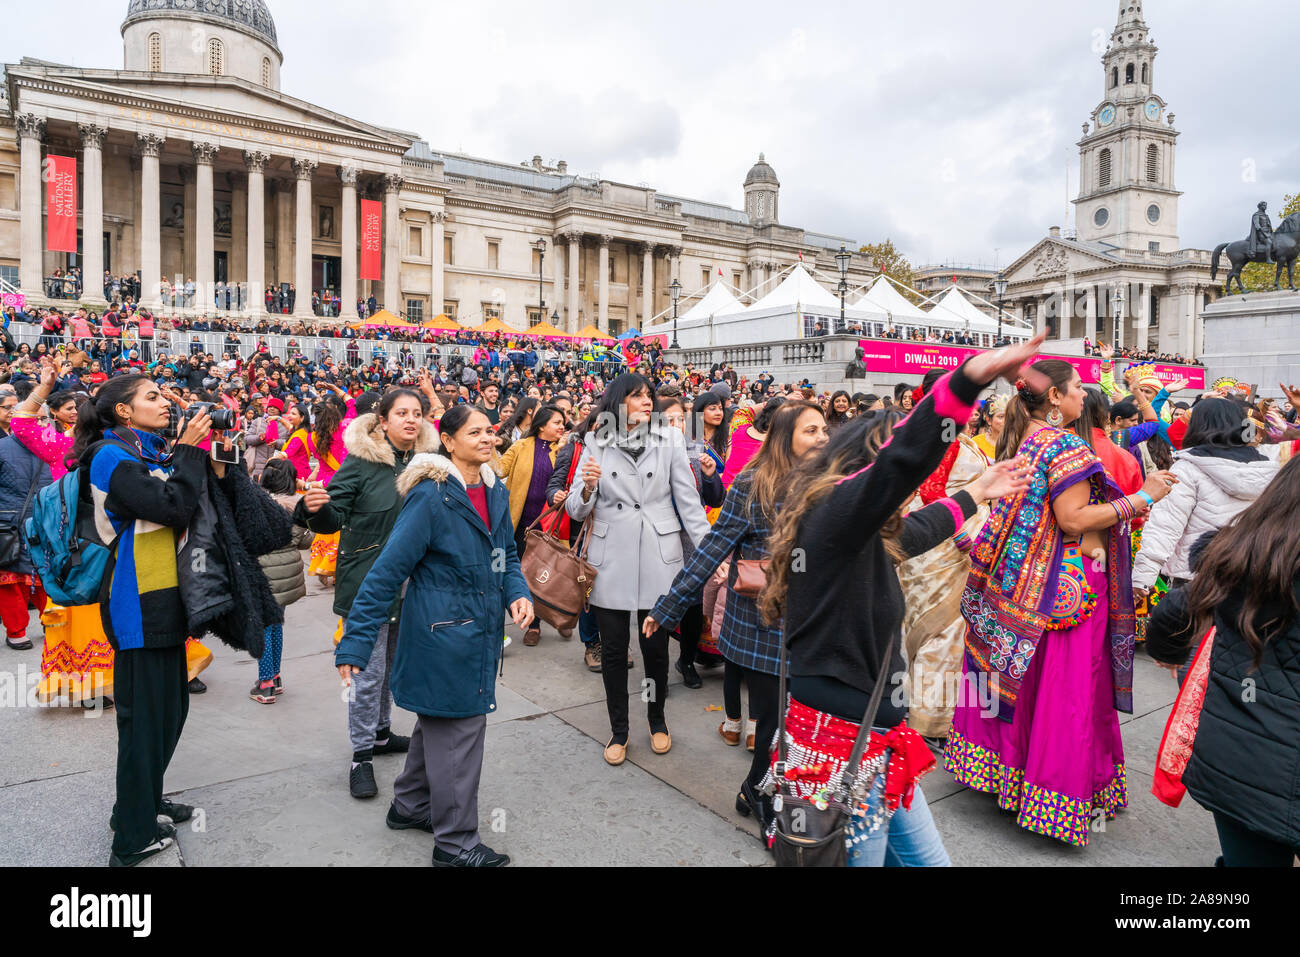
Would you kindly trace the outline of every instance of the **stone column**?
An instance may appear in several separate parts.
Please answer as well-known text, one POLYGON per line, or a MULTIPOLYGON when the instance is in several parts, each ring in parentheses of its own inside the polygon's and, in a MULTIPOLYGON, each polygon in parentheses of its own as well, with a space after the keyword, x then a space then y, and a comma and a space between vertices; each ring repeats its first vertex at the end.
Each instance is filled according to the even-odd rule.
POLYGON ((1129 309, 1135 319, 1135 340, 1133 344, 1136 349, 1143 351, 1147 348, 1147 344, 1149 337, 1150 313, 1150 286, 1146 283, 1140 282, 1135 284, 1136 294, 1136 301, 1129 303, 1129 309))
POLYGON ((83 201, 82 218, 83 280, 82 301, 100 306, 106 303, 103 293, 103 179, 102 150, 106 129, 95 125, 79 125, 83 148, 83 201))
POLYGON ((295 231, 294 272, 295 302, 293 314, 296 318, 309 319, 313 317, 311 306, 312 256, 312 204, 311 181, 318 162, 309 158, 296 158, 291 161, 297 181, 295 231))
POLYGON ((288 281, 293 274, 293 237, 292 228, 293 211, 290 192, 286 181, 277 179, 270 182, 275 196, 275 265, 273 281, 276 286, 288 281))
POLYGON ((39 301, 44 299, 43 272, 43 230, 41 141, 45 133, 46 119, 27 112, 15 118, 20 140, 21 212, 20 235, 20 287, 27 298, 39 301))
POLYGON ((356 302, 359 297, 358 230, 359 209, 357 191, 358 169, 354 166, 342 166, 337 169, 341 185, 341 234, 340 298, 342 302, 340 317, 351 317, 355 312, 356 302))
POLYGON ((161 305, 159 290, 161 280, 160 215, 160 169, 159 158, 165 139, 157 134, 136 134, 141 156, 141 214, 140 227, 141 263, 141 303, 156 311, 161 305))
POLYGON ((613 235, 603 234, 599 237, 598 274, 598 284, 597 321, 598 327, 603 333, 608 333, 609 273, 609 246, 613 239, 613 235))
MULTIPOLYGON (((560 307, 565 304, 564 269, 562 247, 562 237, 554 234, 550 240, 552 251, 552 275, 553 279, 552 308, 554 313, 559 314, 560 307)), ((566 327, 563 320, 557 320, 555 325, 562 330, 566 327)), ((550 321, 549 316, 544 316, 545 321, 550 321)))
POLYGON ((265 270, 265 184, 264 169, 271 155, 258 151, 244 151, 244 158, 248 172, 247 249, 247 275, 245 311, 251 315, 261 315, 266 313, 265 298, 266 285, 265 270))
POLYGON ((1045 333, 1047 329, 1048 305, 1050 301, 1050 297, 1039 297, 1037 301, 1035 334, 1045 333))
POLYGON ((385 203, 384 215, 385 241, 383 270, 384 282, 384 308, 395 315, 401 313, 399 218, 398 198, 403 182, 402 178, 396 174, 389 173, 384 175, 385 203))
MULTIPOLYGON (((194 279, 197 262, 196 251, 197 199, 197 186, 195 170, 187 165, 178 165, 177 171, 183 185, 183 222, 181 252, 177 266, 178 275, 174 284, 183 288, 187 280, 194 279)), ((185 301, 183 294, 178 293, 179 308, 183 309, 185 301)))
POLYGON ((564 234, 568 244, 567 256, 568 262, 567 314, 565 329, 570 335, 580 330, 579 320, 579 295, 580 275, 579 268, 582 249, 581 245, 582 233, 575 231, 564 234))
MULTIPOLYGON (((445 297, 444 226, 446 215, 442 209, 430 212, 431 224, 431 290, 431 318, 443 312, 445 297)), ((554 259, 559 260, 559 251, 556 246, 554 259)))
POLYGON ((1180 312, 1181 328, 1178 351, 1187 359, 1193 358, 1195 347, 1195 335, 1197 286, 1193 283, 1181 283, 1178 288, 1181 295, 1180 304, 1180 312))
POLYGON ((196 253, 195 280, 196 285, 195 308, 201 312, 212 308, 215 262, 213 175, 213 164, 218 148, 216 144, 204 142, 193 142, 191 146, 196 164, 196 226, 195 249, 196 253))
POLYGON ((1090 343, 1096 345, 1098 329, 1098 293, 1096 285, 1090 284, 1086 287, 1085 308, 1085 316, 1084 335, 1090 343))
POLYGON ((640 329, 644 332, 653 315, 654 269, 654 244, 647 242, 641 244, 642 262, 642 316, 640 329))

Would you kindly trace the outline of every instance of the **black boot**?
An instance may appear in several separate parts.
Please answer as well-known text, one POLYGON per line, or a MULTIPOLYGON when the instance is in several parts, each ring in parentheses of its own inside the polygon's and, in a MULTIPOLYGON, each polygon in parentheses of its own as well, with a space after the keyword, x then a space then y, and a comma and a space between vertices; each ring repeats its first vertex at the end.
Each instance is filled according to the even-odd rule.
POLYGON ((676 669, 683 676, 685 686, 690 689, 697 689, 701 688, 703 683, 701 678, 692 663, 688 662, 680 658, 676 662, 676 669))

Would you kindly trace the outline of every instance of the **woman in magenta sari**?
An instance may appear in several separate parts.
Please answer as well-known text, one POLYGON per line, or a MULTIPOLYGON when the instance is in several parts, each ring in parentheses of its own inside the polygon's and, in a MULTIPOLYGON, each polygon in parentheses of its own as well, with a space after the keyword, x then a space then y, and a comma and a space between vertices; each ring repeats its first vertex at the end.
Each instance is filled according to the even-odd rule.
POLYGON ((965 664, 945 764, 961 784, 997 796, 1000 808, 1016 812, 1019 826, 1075 846, 1086 846, 1095 816, 1110 818, 1127 806, 1124 757, 1117 712, 1132 713, 1134 610, 1130 577, 1129 521, 1169 493, 1173 474, 1154 470, 1141 490, 1125 497, 1108 479, 1099 458, 1067 427, 1081 415, 1085 396, 1078 374, 1063 360, 1043 360, 1031 366, 1052 384, 1037 391, 1022 379, 1009 403, 997 458, 1020 455, 1030 462, 1030 489, 997 502, 976 543, 961 610, 967 624, 965 664))

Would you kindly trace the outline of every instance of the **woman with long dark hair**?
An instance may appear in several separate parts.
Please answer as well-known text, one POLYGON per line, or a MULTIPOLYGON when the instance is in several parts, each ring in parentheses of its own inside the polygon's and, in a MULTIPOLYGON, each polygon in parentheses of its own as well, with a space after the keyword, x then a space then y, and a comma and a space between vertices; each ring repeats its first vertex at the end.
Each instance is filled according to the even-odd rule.
POLYGON ((998 458, 1020 455, 1032 476, 1028 490, 997 503, 972 552, 972 572, 961 605, 967 624, 965 669, 944 763, 961 784, 999 796, 999 807, 1016 811, 1019 826, 1075 846, 1087 845, 1096 812, 1110 818, 1127 806, 1124 756, 1117 712, 1131 713, 1135 619, 1130 574, 1130 521, 1168 494, 1177 477, 1154 470, 1139 491, 1125 496, 1108 477, 1101 460, 1070 428, 1084 410, 1085 394, 1079 375, 1067 361, 1050 359, 1033 364, 1040 385, 1022 377, 1008 406, 998 458))
POLYGON ((1173 588, 1151 615, 1147 645, 1150 656, 1171 667, 1182 666, 1203 639, 1213 642, 1208 650, 1199 651, 1187 680, 1205 690, 1191 753, 1180 780, 1194 799, 1213 813, 1225 866, 1291 867, 1300 851, 1300 604, 1300 524, 1278 518, 1300 514, 1300 459, 1292 459, 1249 506, 1217 532, 1208 532, 1198 541, 1192 583, 1173 588))
MULTIPOLYGON (((580 462, 564 506, 572 519, 581 521, 593 514, 588 560, 599 572, 589 599, 597 617, 602 645, 602 672, 612 733, 604 755, 609 765, 623 764, 628 744, 627 652, 632 628, 639 630, 653 603, 668 590, 684 559, 682 531, 695 546, 708 530, 707 519, 696 509, 677 505, 699 499, 681 433, 653 421, 654 397, 649 381, 635 373, 624 373, 611 381, 602 398, 597 428, 587 434, 580 462)), ((653 752, 663 755, 672 746, 664 712, 668 673, 668 634, 661 629, 640 641, 648 682, 647 716, 653 752)))
POLYGON ((529 396, 524 396, 518 400, 513 410, 500 423, 497 429, 499 440, 497 444, 503 455, 511 444, 526 436, 531 427, 533 418, 540 404, 539 399, 529 396))
POLYGON ((852 401, 848 392, 844 390, 837 390, 831 395, 826 413, 826 423, 829 430, 833 432, 850 421, 853 416, 852 409, 852 401))
POLYGON ((171 403, 154 381, 137 375, 109 379, 79 414, 72 455, 88 467, 97 527, 111 528, 118 537, 112 574, 105 578, 100 605, 103 628, 114 649, 114 686, 117 708, 117 797, 112 823, 115 828, 111 866, 131 866, 171 845, 175 831, 170 825, 160 826, 156 817, 163 814, 176 824, 191 817, 192 809, 163 799, 163 778, 185 722, 189 698, 185 643, 190 628, 178 585, 177 542, 197 509, 209 466, 200 444, 208 438, 213 423, 205 412, 190 419, 175 446, 169 450, 161 434, 170 424, 171 403))
POLYGON ((883 413, 865 416, 840 430, 820 454, 800 467, 770 541, 772 558, 760 606, 767 621, 784 620, 790 693, 786 723, 787 768, 774 767, 771 784, 804 799, 814 799, 846 772, 852 777, 849 864, 863 866, 883 864, 940 865, 948 862, 919 786, 907 801, 907 789, 934 761, 920 736, 905 725, 906 708, 885 694, 861 768, 844 767, 877 682, 906 673, 898 638, 905 608, 894 564, 951 538, 982 502, 1025 487, 1016 461, 994 465, 963 490, 904 516, 902 510, 924 479, 939 466, 953 433, 966 422, 981 390, 995 378, 1012 374, 1042 345, 1043 335, 1025 344, 979 354, 940 380, 896 428, 883 413), (886 765, 890 773, 886 800, 886 765))
POLYGON ((689 432, 692 437, 707 444, 725 464, 730 436, 729 422, 731 415, 725 406, 725 402, 719 394, 711 391, 706 391, 695 398, 690 409, 691 415, 689 432))
POLYGON ((744 815, 756 814, 763 833, 770 818, 769 805, 759 797, 758 788, 768 765, 768 748, 775 734, 779 709, 777 686, 782 651, 780 622, 765 627, 753 597, 740 594, 736 586, 740 562, 766 562, 770 528, 787 496, 789 484, 798 463, 817 453, 827 442, 827 426, 820 408, 812 402, 788 402, 774 415, 762 449, 729 490, 718 520, 646 618, 641 629, 649 637, 659 627, 670 629, 682 620, 706 581, 728 559, 732 568, 725 612, 718 624, 718 648, 729 665, 738 668, 748 687, 752 712, 757 720, 756 741, 750 771, 741 785, 735 807, 744 815))

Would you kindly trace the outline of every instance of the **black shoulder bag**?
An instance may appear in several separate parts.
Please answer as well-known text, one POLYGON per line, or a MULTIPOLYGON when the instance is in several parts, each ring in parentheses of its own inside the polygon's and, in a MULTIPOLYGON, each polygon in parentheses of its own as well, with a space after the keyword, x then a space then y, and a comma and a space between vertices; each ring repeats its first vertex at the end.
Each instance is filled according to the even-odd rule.
POLYGON ((28 508, 41 477, 41 473, 44 463, 39 461, 35 474, 21 509, 17 513, 13 521, 0 521, 0 568, 5 568, 20 560, 23 553, 23 538, 22 527, 27 515, 28 508))
POLYGON ((794 795, 792 787, 787 794, 784 777, 788 752, 786 734, 788 648, 783 655, 779 678, 780 717, 778 735, 778 761, 774 768, 774 784, 775 838, 772 850, 777 867, 842 867, 847 865, 847 839, 851 816, 849 797, 852 792, 879 708, 886 683, 887 668, 897 641, 896 634, 888 642, 879 664, 876 681, 849 758, 839 782, 831 782, 835 790, 825 809, 794 795))

